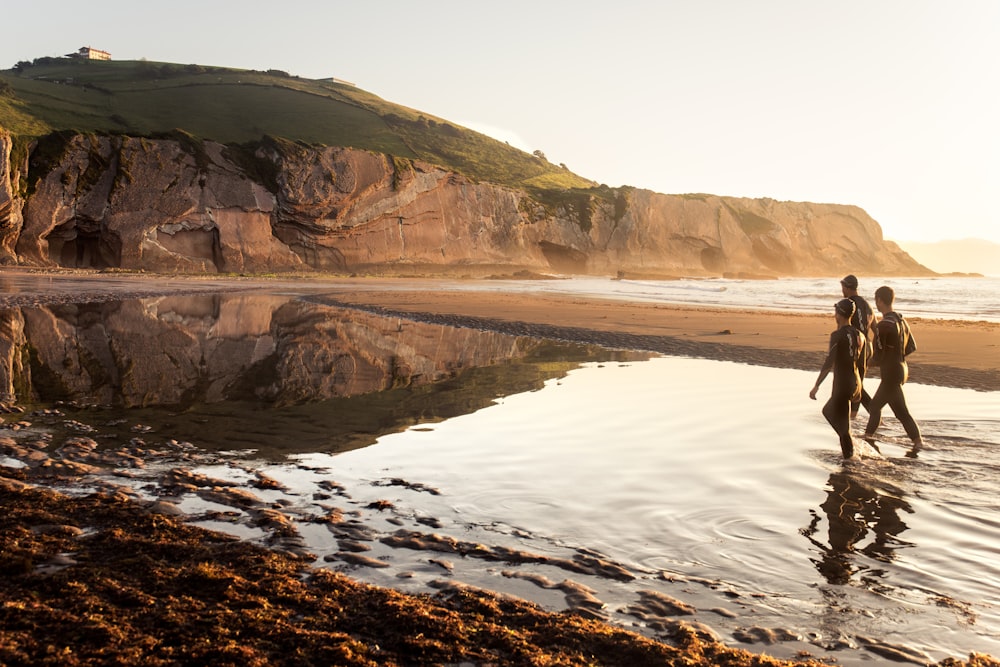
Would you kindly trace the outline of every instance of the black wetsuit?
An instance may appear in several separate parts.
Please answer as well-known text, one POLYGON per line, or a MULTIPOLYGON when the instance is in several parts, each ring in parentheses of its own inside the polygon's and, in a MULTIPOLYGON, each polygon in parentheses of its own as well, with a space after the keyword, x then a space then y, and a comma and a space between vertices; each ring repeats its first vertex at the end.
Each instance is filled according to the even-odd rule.
MULTIPOLYGON (((859 295, 853 295, 849 297, 855 305, 855 312, 851 320, 851 325, 857 329, 866 338, 863 353, 858 359, 858 372, 862 385, 867 372, 868 365, 873 353, 873 344, 871 340, 871 326, 874 319, 874 313, 868 302, 859 295)), ((871 397, 863 388, 858 400, 852 402, 852 412, 857 412, 859 404, 868 409, 871 397)))
POLYGON ((847 324, 831 333, 828 356, 820 372, 819 384, 832 369, 834 378, 831 396, 822 409, 822 413, 839 436, 843 455, 847 459, 853 455, 853 443, 850 433, 850 414, 852 402, 860 400, 861 382, 858 372, 858 357, 863 354, 864 339, 856 328, 847 324))
POLYGON ((880 424, 882 407, 888 404, 912 441, 917 444, 921 438, 919 429, 909 412, 901 386, 908 380, 908 369, 905 357, 916 348, 909 327, 901 316, 893 311, 885 314, 877 326, 874 344, 874 359, 880 366, 881 381, 878 388, 867 407, 870 415, 865 434, 872 435, 880 424))

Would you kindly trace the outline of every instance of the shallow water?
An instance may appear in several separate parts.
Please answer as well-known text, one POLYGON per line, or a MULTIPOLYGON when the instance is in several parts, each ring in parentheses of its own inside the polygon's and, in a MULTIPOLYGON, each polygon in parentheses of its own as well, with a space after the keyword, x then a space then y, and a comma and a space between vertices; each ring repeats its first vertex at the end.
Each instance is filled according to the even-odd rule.
MULTIPOLYGON (((579 276, 563 280, 466 281, 451 283, 449 288, 478 291, 500 290, 517 292, 566 294, 659 303, 828 314, 842 291, 836 278, 784 278, 772 280, 714 279, 648 280, 612 280, 605 278, 579 276)), ((881 285, 891 286, 896 292, 896 309, 908 317, 956 320, 976 320, 1000 322, 1000 277, 966 277, 914 278, 861 276, 860 294, 873 303, 873 292, 881 285)))
MULTIPOLYGON (((843 463, 835 436, 808 395, 816 373, 686 358, 654 358, 410 322, 305 303, 286 296, 228 295, 16 310, 4 313, 0 378, 13 398, 37 408, 66 400, 52 430, 57 440, 85 424, 95 424, 107 448, 138 436, 151 443, 182 439, 207 450, 234 450, 194 471, 243 484, 262 473, 285 487, 253 492, 295 518, 303 541, 321 566, 341 568, 362 579, 411 591, 429 591, 447 579, 527 597, 554 609, 573 606, 600 617, 658 635, 660 618, 641 603, 649 591, 689 603, 695 613, 682 618, 708 625, 726 641, 784 657, 801 650, 834 656, 843 664, 871 664, 889 654, 936 660, 978 651, 1000 656, 1000 500, 1000 394, 908 384, 907 397, 927 444, 913 453, 902 430, 887 410, 881 457, 843 463), (384 567, 361 566, 344 555, 347 528, 384 567), (309 520, 334 508, 357 522, 337 529, 309 520), (479 546, 462 550, 434 550, 430 536, 479 546)), ((189 494, 179 504, 207 526, 267 542, 267 532, 239 519, 235 508, 189 494)), ((132 482, 138 494, 157 497, 146 476, 132 482)))
POLYGON ((997 394, 909 385, 908 400, 923 429, 927 446, 912 459, 901 427, 887 416, 885 458, 842 463, 835 437, 807 396, 813 374, 701 360, 664 358, 625 365, 587 366, 533 394, 510 397, 493 407, 437 425, 432 431, 411 431, 381 438, 376 446, 340 455, 327 463, 339 478, 371 479, 387 476, 416 480, 439 489, 451 503, 432 512, 457 522, 510 525, 535 539, 593 549, 643 575, 636 588, 648 587, 664 573, 717 582, 719 606, 738 598, 747 611, 735 621, 705 620, 716 628, 751 624, 785 629, 832 646, 860 635, 924 651, 937 659, 974 649, 999 655, 1000 525, 996 518, 1000 433, 997 394))

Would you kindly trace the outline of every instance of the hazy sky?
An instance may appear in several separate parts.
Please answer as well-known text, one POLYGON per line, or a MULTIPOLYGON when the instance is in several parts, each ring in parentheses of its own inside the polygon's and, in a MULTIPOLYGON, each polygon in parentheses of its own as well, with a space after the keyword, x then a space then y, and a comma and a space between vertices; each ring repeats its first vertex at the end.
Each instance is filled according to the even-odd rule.
POLYGON ((310 78, 337 76, 394 102, 491 134, 609 186, 630 185, 667 193, 701 193, 860 205, 882 225, 887 238, 901 241, 977 237, 1000 242, 1000 128, 1000 3, 996 0, 837 0, 661 0, 602 2, 587 0, 426 1, 190 1, 59 0, 50 3, 8 2, 0 13, 6 26, 0 46, 0 69, 41 56, 62 55, 85 45, 110 51, 114 58, 280 70, 310 78))

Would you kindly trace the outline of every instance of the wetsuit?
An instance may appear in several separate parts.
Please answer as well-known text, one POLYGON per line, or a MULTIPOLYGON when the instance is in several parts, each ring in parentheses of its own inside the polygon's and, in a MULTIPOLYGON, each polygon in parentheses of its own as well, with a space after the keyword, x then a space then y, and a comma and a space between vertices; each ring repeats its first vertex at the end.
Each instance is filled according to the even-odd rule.
MULTIPOLYGON (((863 354, 859 356, 857 365, 859 376, 863 384, 866 375, 869 362, 873 354, 873 345, 871 339, 871 329, 874 318, 874 313, 868 302, 859 295, 848 296, 855 305, 855 312, 851 320, 851 325, 857 329, 865 338, 863 354)), ((862 388, 860 398, 852 403, 852 414, 858 411, 858 405, 863 405, 867 411, 871 399, 870 395, 862 388)))
POLYGON ((821 370, 817 386, 832 369, 834 378, 831 396, 822 409, 822 413, 839 436, 844 459, 853 456, 853 443, 850 433, 850 414, 852 402, 860 399, 861 381, 858 372, 858 357, 863 354, 864 338, 859 331, 848 323, 831 333, 828 356, 821 370))
POLYGON ((908 410, 902 388, 908 377, 908 369, 905 357, 916 349, 908 325, 902 317, 894 312, 887 312, 875 328, 874 353, 873 360, 880 364, 881 383, 868 405, 869 419, 866 429, 866 435, 873 435, 880 424, 882 407, 888 404, 912 441, 917 444, 921 439, 919 429, 908 410))

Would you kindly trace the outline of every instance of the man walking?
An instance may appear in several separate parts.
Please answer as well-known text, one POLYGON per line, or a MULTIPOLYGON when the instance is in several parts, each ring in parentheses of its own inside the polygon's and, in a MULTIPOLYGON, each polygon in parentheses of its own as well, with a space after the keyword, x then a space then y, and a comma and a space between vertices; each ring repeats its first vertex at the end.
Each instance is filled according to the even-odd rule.
MULTIPOLYGON (((855 328, 864 336, 865 342, 861 355, 858 359, 858 371, 862 384, 866 375, 869 361, 873 354, 872 339, 873 335, 874 313, 870 305, 858 292, 859 281, 855 275, 849 274, 840 281, 843 296, 851 300, 855 306, 855 311, 850 323, 855 328)), ((871 398, 862 387, 860 397, 856 401, 852 401, 851 410, 851 419, 857 416, 860 404, 868 409, 871 398)))
POLYGON ((876 307, 883 316, 875 328, 873 360, 880 364, 881 383, 867 406, 869 417, 864 437, 867 442, 873 442, 875 433, 881 422, 881 411, 887 403, 914 444, 914 452, 922 446, 921 434, 907 407, 902 387, 908 378, 908 368, 905 357, 917 349, 907 322, 893 310, 894 292, 890 286, 882 286, 876 290, 874 298, 876 307))

